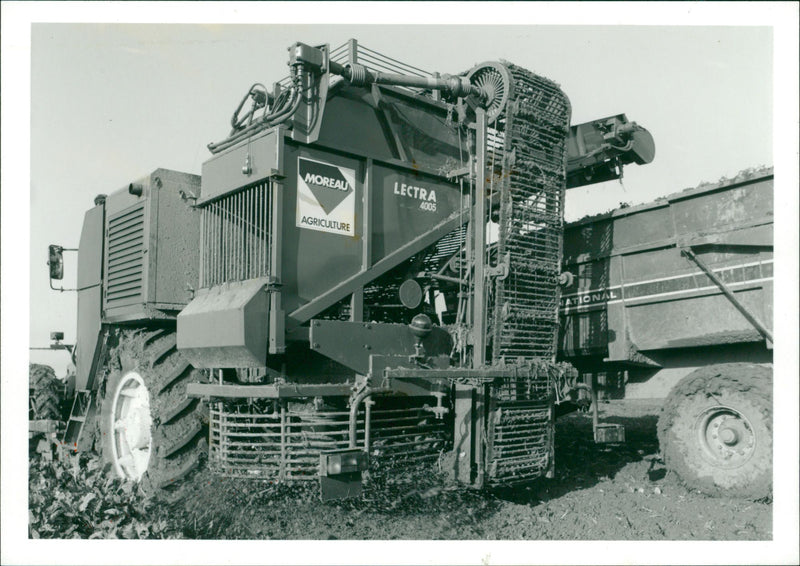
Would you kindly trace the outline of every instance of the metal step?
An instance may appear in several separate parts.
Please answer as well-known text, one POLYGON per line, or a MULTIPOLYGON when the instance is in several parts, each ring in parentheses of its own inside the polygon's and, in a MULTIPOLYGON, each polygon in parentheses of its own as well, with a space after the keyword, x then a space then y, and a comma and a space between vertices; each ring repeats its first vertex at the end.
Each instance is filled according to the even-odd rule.
POLYGON ((91 435, 86 435, 82 434, 86 422, 91 421, 95 414, 96 410, 91 390, 81 390, 76 392, 69 418, 66 424, 63 439, 63 443, 68 450, 77 452, 86 450, 91 448, 92 439, 91 435))
POLYGON ((610 443, 625 443, 625 430, 624 425, 608 423, 601 423, 594 426, 594 441, 599 444, 610 443))

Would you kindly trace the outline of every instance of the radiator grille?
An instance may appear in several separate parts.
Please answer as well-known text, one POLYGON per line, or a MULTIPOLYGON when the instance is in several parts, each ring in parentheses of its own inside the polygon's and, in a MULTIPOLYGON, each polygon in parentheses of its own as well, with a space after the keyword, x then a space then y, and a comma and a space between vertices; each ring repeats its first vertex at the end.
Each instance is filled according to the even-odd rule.
POLYGON ((566 140, 570 118, 570 103, 556 84, 514 65, 508 65, 514 81, 514 99, 510 100, 503 129, 503 151, 501 204, 498 235, 498 257, 509 256, 509 276, 498 280, 495 287, 495 299, 490 315, 493 338, 493 360, 519 363, 538 359, 554 359, 558 318, 558 282, 562 241, 563 201, 566 183, 566 140))
POLYGON ((268 276, 270 261, 269 221, 272 212, 271 207, 270 184, 266 182, 252 186, 234 194, 228 195, 206 206, 202 211, 201 220, 202 247, 200 276, 201 286, 206 288, 230 281, 239 281, 268 276))
POLYGON ((144 202, 134 206, 109 217, 108 226, 107 264, 106 307, 110 308, 143 302, 144 252, 144 202))

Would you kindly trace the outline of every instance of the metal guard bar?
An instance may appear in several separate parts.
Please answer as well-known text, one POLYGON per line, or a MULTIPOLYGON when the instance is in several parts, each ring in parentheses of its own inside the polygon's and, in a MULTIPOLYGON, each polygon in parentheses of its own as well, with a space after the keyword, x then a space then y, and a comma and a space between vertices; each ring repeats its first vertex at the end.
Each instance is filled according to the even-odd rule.
POLYGON ((447 378, 453 379, 460 378, 482 380, 490 382, 500 378, 510 378, 525 377, 536 374, 532 372, 525 366, 497 367, 486 368, 488 369, 470 369, 464 368, 436 369, 398 368, 387 369, 383 371, 387 378, 419 378, 423 379, 428 378, 432 379, 447 378))
POLYGON ((205 398, 226 398, 230 399, 243 398, 271 398, 276 399, 281 398, 331 396, 349 396, 352 391, 352 384, 345 383, 339 384, 306 384, 302 385, 292 384, 250 385, 207 383, 189 383, 187 387, 187 396, 205 398))

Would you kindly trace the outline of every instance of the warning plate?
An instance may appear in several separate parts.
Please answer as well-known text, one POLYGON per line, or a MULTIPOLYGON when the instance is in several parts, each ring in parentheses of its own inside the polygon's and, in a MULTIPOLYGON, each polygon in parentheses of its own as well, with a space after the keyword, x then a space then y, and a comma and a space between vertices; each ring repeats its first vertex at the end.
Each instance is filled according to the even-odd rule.
POLYGON ((351 236, 355 235, 354 225, 355 221, 355 170, 302 157, 298 157, 297 209, 296 225, 301 228, 351 236))

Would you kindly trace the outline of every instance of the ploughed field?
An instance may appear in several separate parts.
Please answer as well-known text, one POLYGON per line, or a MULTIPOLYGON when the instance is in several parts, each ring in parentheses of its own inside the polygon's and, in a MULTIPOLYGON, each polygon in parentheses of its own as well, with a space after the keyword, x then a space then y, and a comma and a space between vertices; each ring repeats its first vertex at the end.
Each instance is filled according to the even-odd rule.
POLYGON ((573 413, 556 421, 556 478, 539 480, 528 487, 481 492, 443 483, 431 469, 376 474, 360 499, 321 504, 316 481, 298 485, 275 485, 259 481, 221 478, 204 469, 167 496, 144 498, 134 486, 109 478, 96 457, 86 455, 66 461, 49 462, 36 455, 31 460, 29 483, 29 536, 36 538, 342 539, 634 540, 768 540, 772 538, 772 502, 709 497, 684 487, 672 473, 667 473, 659 459, 656 423, 660 407, 657 403, 617 400, 601 404, 601 419, 625 425, 627 442, 622 445, 594 445, 590 414, 573 413))

